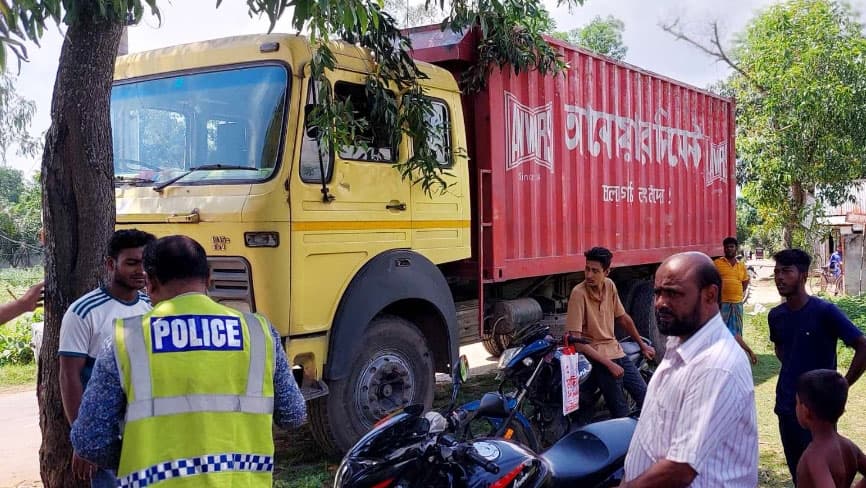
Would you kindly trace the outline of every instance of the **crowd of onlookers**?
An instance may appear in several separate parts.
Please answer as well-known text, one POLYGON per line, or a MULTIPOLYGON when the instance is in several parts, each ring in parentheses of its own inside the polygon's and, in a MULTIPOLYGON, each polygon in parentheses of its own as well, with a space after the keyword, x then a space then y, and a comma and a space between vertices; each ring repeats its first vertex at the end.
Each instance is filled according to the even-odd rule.
MULTIPOLYGON (((73 472, 96 486, 157 482, 174 477, 199 476, 231 470, 241 484, 269 486, 274 459, 270 424, 296 425, 305 419, 305 408, 275 331, 264 317, 224 307, 206 297, 209 270, 204 250, 189 237, 171 236, 159 239, 138 230, 116 231, 109 244, 106 261, 107 282, 74 302, 65 313, 60 332, 60 383, 64 410, 72 428, 73 472), (189 435, 187 444, 170 441, 179 424, 189 435), (242 385, 235 396, 224 394, 226 380, 242 385), (195 452, 229 453, 195 457, 195 452), (231 426, 233 437, 218 434, 231 426), (186 423, 172 424, 178 415, 186 423), (233 436, 244 432, 240 444, 233 436)), ((723 241, 724 255, 714 261, 704 254, 693 252, 672 255, 656 270, 654 286, 656 325, 668 337, 665 355, 647 386, 632 362, 627 360, 614 331, 617 326, 636 341, 647 359, 655 358, 655 349, 644 341, 621 303, 614 282, 608 277, 614 254, 600 246, 586 252, 585 280, 573 289, 568 304, 567 330, 590 339, 590 343, 576 346, 595 366, 581 389, 600 389, 613 417, 629 415, 624 391, 643 409, 625 461, 625 487, 755 487, 758 482, 758 436, 752 367, 759 360, 743 338, 743 298, 750 276, 737 254, 738 242, 730 237, 723 241)), ((771 310, 768 317, 770 337, 781 365, 776 392, 775 411, 788 468, 797 487, 850 487, 857 472, 866 474, 866 455, 836 431, 836 423, 845 410, 848 391, 866 369, 866 337, 837 306, 806 292, 811 256, 797 248, 775 253, 774 281, 783 302, 771 310), (836 370, 838 340, 856 351, 844 378, 836 370)), ((0 323, 37 307, 44 286, 41 282, 13 301, 0 306, 0 323)))
MULTIPOLYGON (((643 409, 625 461, 626 487, 755 487, 758 482, 758 439, 753 377, 750 366, 759 360, 743 338, 743 300, 750 278, 744 263, 737 258, 738 242, 730 236, 723 241, 724 255, 713 261, 702 253, 681 253, 668 258, 656 271, 654 289, 658 331, 668 336, 665 355, 647 387, 625 355, 614 334, 617 326, 639 343, 644 356, 652 359, 656 351, 643 341, 620 301, 614 282, 608 278, 613 254, 600 246, 586 252, 585 281, 574 288, 568 303, 568 329, 591 339, 591 344, 578 347, 593 363, 593 372, 581 388, 600 389, 613 417, 628 415, 623 392, 627 392, 643 409)), ((866 474, 866 458, 859 448, 836 432, 835 424, 844 411, 848 390, 866 370, 866 337, 836 305, 807 293, 806 283, 812 258, 800 249, 787 249, 775 254, 774 281, 783 302, 771 310, 768 317, 770 337, 781 365, 776 392, 775 411, 788 468, 797 487, 850 487, 857 472, 866 474), (856 352, 845 377, 837 373, 837 341, 841 340, 856 352)))

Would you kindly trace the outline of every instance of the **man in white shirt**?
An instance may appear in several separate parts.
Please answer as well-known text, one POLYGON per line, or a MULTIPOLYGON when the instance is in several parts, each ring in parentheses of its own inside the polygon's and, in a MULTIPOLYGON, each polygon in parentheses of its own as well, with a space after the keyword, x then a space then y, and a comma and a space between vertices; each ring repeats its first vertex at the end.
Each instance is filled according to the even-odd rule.
MULTIPOLYGON (((61 395, 65 414, 71 426, 77 417, 83 393, 91 374, 94 363, 105 342, 113 337, 113 326, 115 319, 144 314, 151 309, 150 300, 142 291, 147 281, 143 267, 143 247, 156 238, 151 234, 134 229, 116 231, 109 242, 105 266, 107 273, 107 283, 86 294, 71 304, 62 319, 59 344, 60 376, 61 395)), ((90 469, 94 473, 90 483, 93 488, 115 486, 116 480, 112 472, 90 469)))
POLYGON ((722 321, 719 312, 721 277, 709 257, 700 253, 681 253, 668 258, 657 271, 655 281, 655 303, 659 330, 669 336, 666 354, 650 382, 641 416, 625 461, 625 488, 655 487, 702 487, 753 488, 757 485, 758 461, 756 414, 753 379, 748 359, 722 321))

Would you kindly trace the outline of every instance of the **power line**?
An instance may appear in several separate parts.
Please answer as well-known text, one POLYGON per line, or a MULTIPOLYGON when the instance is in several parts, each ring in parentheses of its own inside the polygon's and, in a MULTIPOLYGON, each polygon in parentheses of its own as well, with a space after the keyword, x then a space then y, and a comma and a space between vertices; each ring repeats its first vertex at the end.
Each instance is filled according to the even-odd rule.
POLYGON ((34 246, 22 241, 18 241, 7 236, 0 232, 0 238, 1 238, 12 243, 20 245, 31 250, 36 251, 40 253, 43 251, 41 248, 34 246))

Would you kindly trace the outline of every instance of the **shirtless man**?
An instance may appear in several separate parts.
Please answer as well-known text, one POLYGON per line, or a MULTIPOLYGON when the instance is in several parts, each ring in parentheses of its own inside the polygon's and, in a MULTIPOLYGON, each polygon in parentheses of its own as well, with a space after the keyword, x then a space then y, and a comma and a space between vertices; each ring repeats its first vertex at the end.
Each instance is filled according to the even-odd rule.
MULTIPOLYGON (((866 455, 850 440, 838 434, 836 424, 844 409, 848 392, 848 383, 837 371, 823 369, 817 369, 805 373, 798 378, 796 410, 797 418, 802 427, 811 432, 812 440, 801 457, 797 467, 797 487, 802 488, 850 488, 857 472, 866 475, 866 455)), ((857 483, 856 488, 866 488, 866 478, 857 483)))

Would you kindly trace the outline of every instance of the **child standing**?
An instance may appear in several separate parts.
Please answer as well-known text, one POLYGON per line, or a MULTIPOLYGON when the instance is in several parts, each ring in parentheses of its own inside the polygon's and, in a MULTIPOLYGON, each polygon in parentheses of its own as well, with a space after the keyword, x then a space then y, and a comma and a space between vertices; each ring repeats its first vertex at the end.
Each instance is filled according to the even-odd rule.
MULTIPOLYGON (((811 432, 812 440, 801 457, 797 466, 797 487, 802 488, 850 488, 857 472, 866 475, 866 455, 850 440, 838 434, 836 424, 844 411, 848 392, 848 383, 838 372, 826 369, 817 369, 805 373, 799 376, 796 393, 796 415, 801 426, 811 432)), ((855 488, 866 488, 866 478, 857 484, 855 488)))

